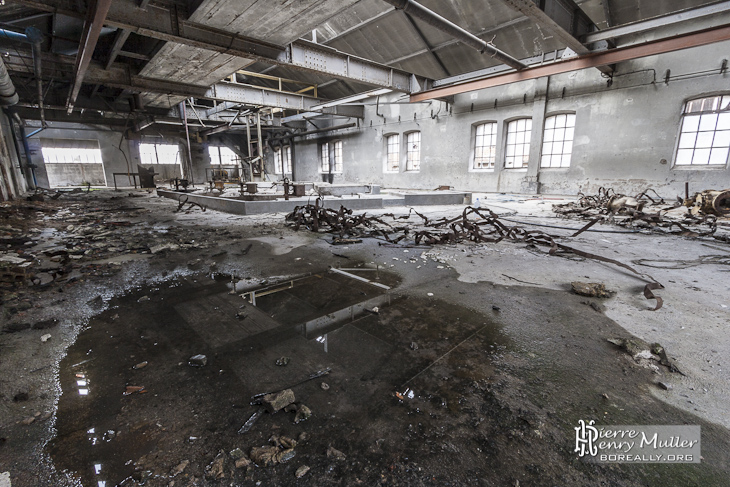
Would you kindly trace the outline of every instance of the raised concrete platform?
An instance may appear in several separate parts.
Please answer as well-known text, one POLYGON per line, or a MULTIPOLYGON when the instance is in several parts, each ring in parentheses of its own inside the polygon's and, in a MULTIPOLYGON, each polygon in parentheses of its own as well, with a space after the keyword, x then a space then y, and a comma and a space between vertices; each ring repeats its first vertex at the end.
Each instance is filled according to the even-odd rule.
MULTIPOLYGON (((371 194, 362 194, 354 196, 344 197, 329 196, 324 198, 323 205, 327 208, 338 209, 342 206, 354 210, 378 209, 395 206, 469 204, 471 200, 471 194, 445 191, 401 194, 397 193, 371 194)), ((179 192, 159 188, 156 193, 160 196, 180 201, 186 198, 187 202, 200 204, 208 209, 234 214, 245 215, 285 212, 291 212, 295 207, 313 203, 316 198, 312 196, 292 198, 286 200, 282 197, 275 200, 261 201, 247 201, 239 199, 210 196, 179 192)))

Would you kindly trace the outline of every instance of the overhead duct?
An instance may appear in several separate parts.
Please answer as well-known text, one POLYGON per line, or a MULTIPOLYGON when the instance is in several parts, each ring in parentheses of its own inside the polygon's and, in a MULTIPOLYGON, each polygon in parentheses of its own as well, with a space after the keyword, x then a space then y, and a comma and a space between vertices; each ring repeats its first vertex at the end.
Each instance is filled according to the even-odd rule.
POLYGON ((437 29, 450 35, 458 40, 482 53, 486 52, 490 54, 496 59, 513 68, 519 70, 528 67, 520 61, 462 28, 431 10, 412 0, 383 0, 398 9, 428 24, 437 29))
POLYGON ((0 59, 0 105, 5 106, 11 106, 16 104, 20 101, 14 85, 10 77, 4 62, 0 59))
MULTIPOLYGON (((0 29, 0 36, 12 40, 31 44, 33 57, 34 69, 34 75, 37 81, 38 104, 40 111, 40 116, 43 126, 45 126, 45 116, 43 104, 43 95, 41 58, 41 46, 43 39, 43 34, 36 27, 29 27, 25 29, 25 34, 5 29, 0 29)), ((0 99, 0 103, 7 106, 16 104, 18 101, 18 96, 16 92, 14 95, 15 101, 11 103, 6 103, 0 99)), ((3 87, 6 79, 0 73, 0 83, 3 87)), ((3 66, 2 73, 8 74, 4 66, 3 66)), ((8 77, 8 81, 12 87, 12 83, 8 77)), ((5 96, 2 90, 0 96, 5 96)), ((13 86, 13 92, 15 91, 13 86)))

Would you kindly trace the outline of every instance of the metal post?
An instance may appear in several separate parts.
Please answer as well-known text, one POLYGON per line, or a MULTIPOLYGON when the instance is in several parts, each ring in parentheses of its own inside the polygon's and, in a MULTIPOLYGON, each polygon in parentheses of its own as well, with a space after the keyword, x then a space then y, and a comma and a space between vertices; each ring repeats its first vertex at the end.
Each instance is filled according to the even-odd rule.
POLYGON ((185 102, 181 102, 179 105, 181 109, 181 113, 185 129, 187 146, 187 177, 189 180, 191 185, 194 185, 194 178, 192 172, 192 158, 190 140, 189 132, 189 128, 187 120, 186 110, 186 106, 185 102))

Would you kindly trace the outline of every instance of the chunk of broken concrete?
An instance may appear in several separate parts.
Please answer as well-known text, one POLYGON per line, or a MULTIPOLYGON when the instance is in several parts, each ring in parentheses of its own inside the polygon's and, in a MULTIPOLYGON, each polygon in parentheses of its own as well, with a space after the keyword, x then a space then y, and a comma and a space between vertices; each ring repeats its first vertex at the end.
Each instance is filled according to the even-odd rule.
POLYGON ((50 334, 45 334, 40 337, 41 341, 42 342, 44 343, 51 339, 52 335, 50 334))
POLYGON ((174 477, 182 473, 186 468, 189 465, 190 461, 188 460, 184 460, 170 471, 170 477, 174 477))
POLYGON ((188 363, 191 366, 201 367, 207 365, 207 356, 202 354, 198 354, 189 358, 188 363))
POLYGON ((617 346, 630 355, 635 359, 642 358, 638 356, 643 352, 647 352, 651 355, 650 347, 647 343, 637 338, 631 338, 627 339, 623 338, 610 338, 606 340, 617 346))
POLYGON ((276 360, 275 364, 278 366, 286 366, 290 362, 290 358, 285 356, 283 356, 276 360))
POLYGON ((672 390, 673 388, 674 387, 670 384, 665 382, 660 381, 656 383, 661 389, 666 390, 672 390))
POLYGON ((245 468, 249 467, 252 463, 252 461, 244 454, 243 456, 236 459, 235 462, 235 468, 239 469, 241 468, 245 468))
POLYGON ((577 294, 584 296, 602 298, 606 298, 611 297, 611 292, 607 290, 604 284, 600 283, 592 283, 580 282, 576 281, 571 283, 572 290, 577 294))
POLYGON ((280 392, 265 395, 262 402, 265 408, 272 414, 295 402, 295 397, 294 393, 291 389, 287 389, 280 392))
POLYGON ((327 450, 326 454, 328 458, 333 459, 339 461, 343 461, 346 459, 346 455, 342 452, 330 446, 327 450))
POLYGON ((295 425, 310 418, 312 414, 312 412, 305 404, 300 404, 297 409, 294 421, 295 425))
POLYGON ((218 480, 225 477, 225 472, 224 468, 225 466, 226 456, 225 452, 221 451, 216 457, 211 464, 206 467, 205 473, 206 477, 218 480))
POLYGON ((278 464, 277 457, 279 450, 276 446, 267 446, 265 447, 253 447, 250 452, 250 458, 257 466, 264 467, 272 466, 278 464))
POLYGON ((301 478, 309 472, 310 468, 311 467, 305 466, 301 466, 296 470, 295 474, 296 478, 301 478))

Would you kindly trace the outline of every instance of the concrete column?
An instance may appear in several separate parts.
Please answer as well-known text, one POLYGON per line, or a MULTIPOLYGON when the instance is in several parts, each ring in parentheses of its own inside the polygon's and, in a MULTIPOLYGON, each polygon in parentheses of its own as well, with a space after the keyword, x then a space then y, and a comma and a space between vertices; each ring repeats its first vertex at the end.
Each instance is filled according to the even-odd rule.
POLYGON ((539 174, 542 143, 549 85, 549 77, 540 78, 535 81, 532 120, 532 126, 529 161, 526 175, 522 182, 522 192, 530 194, 539 194, 539 174))

